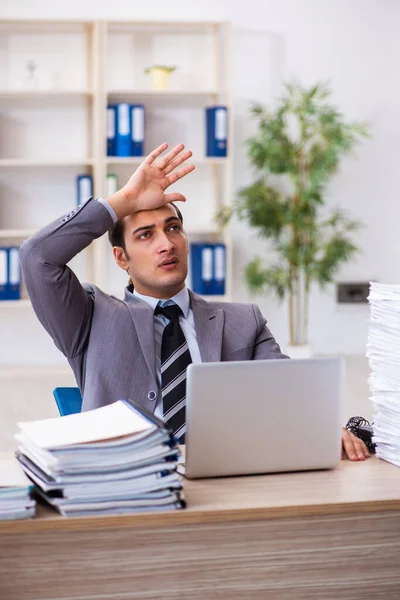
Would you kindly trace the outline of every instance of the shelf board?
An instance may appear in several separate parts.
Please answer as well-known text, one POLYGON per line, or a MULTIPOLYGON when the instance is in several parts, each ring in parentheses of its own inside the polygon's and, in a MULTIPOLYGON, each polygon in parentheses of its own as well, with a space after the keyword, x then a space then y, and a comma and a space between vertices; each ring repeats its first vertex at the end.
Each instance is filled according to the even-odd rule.
POLYGON ((27 239, 36 233, 37 230, 31 229, 0 229, 0 240, 10 239, 15 240, 22 240, 27 239))
POLYGON ((0 168, 16 168, 49 167, 67 167, 86 166, 90 166, 94 164, 94 159, 60 159, 56 160, 50 159, 33 159, 23 158, 21 159, 0 159, 0 168))
MULTIPOLYGON (((106 165, 133 165, 140 164, 144 160, 146 156, 136 157, 106 157, 106 165)), ((228 163, 229 158, 213 157, 200 157, 202 158, 191 157, 190 162, 196 165, 205 164, 210 164, 223 165, 228 163)))
POLYGON ((27 89, 5 90, 0 89, 0 99, 16 99, 21 98, 25 99, 34 98, 66 98, 86 96, 90 97, 94 94, 91 90, 65 89, 33 89, 31 90, 27 89))
POLYGON ((107 90, 107 94, 109 97, 114 96, 130 97, 134 96, 149 97, 200 97, 221 95, 225 93, 225 90, 209 89, 199 90, 193 89, 150 89, 121 89, 107 90))
POLYGON ((192 28, 196 30, 204 28, 213 27, 226 24, 228 22, 222 21, 205 21, 163 20, 158 21, 154 20, 125 20, 121 21, 117 20, 109 20, 107 23, 109 28, 117 28, 128 29, 132 27, 146 27, 150 29, 153 28, 158 27, 166 30, 171 27, 182 29, 186 32, 187 28, 192 28))
POLYGON ((22 299, 20 300, 6 300, 0 301, 0 309, 3 308, 18 308, 18 309, 22 308, 31 307, 31 303, 29 299, 22 299))

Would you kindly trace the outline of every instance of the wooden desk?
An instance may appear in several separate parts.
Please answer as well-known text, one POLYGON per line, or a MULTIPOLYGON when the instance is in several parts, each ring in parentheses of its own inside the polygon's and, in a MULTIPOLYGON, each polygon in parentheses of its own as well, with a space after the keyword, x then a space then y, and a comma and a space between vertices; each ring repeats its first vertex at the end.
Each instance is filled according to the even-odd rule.
POLYGON ((37 519, 28 521, 0 523, 0 600, 122 600, 133 599, 214 600, 258 599, 267 600, 348 600, 365 599, 398 600, 400 596, 400 469, 374 457, 363 463, 344 462, 334 471, 192 481, 184 481, 188 508, 182 511, 111 517, 63 518, 46 508, 39 507, 37 519))

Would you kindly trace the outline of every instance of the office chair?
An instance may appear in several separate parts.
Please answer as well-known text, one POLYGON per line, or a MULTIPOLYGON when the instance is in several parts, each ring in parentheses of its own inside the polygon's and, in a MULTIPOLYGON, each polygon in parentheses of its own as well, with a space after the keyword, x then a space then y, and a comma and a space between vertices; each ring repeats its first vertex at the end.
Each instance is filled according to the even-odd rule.
POLYGON ((82 402, 82 398, 78 387, 57 387, 53 390, 53 394, 59 410, 60 416, 64 416, 81 412, 82 402))

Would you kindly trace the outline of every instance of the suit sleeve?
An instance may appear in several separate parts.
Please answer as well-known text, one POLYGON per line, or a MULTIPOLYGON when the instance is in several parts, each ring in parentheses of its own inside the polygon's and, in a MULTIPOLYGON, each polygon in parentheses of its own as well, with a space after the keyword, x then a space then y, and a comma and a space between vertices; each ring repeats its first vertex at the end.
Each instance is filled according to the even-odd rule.
POLYGON ((73 358, 83 351, 89 339, 93 310, 93 297, 90 291, 85 290, 72 270, 66 264, 81 251, 90 245, 92 241, 105 233, 113 223, 112 217, 104 206, 92 198, 83 205, 47 226, 22 244, 20 251, 21 266, 27 290, 36 315, 57 346, 67 358, 73 358))
POLYGON ((276 359, 288 359, 289 357, 281 352, 280 346, 276 341, 273 335, 267 326, 267 322, 260 311, 257 305, 252 305, 257 325, 257 336, 254 345, 253 360, 276 359))

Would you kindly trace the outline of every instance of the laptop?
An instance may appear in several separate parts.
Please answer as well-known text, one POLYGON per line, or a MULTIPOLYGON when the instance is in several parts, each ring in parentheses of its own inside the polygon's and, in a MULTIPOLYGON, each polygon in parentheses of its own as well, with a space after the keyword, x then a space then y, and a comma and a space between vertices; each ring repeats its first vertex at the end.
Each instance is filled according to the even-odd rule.
POLYGON ((180 472, 188 478, 198 478, 327 469, 337 466, 341 458, 342 404, 345 364, 341 357, 307 359, 246 361, 190 364, 187 370, 186 441, 184 465, 180 465, 180 472))

